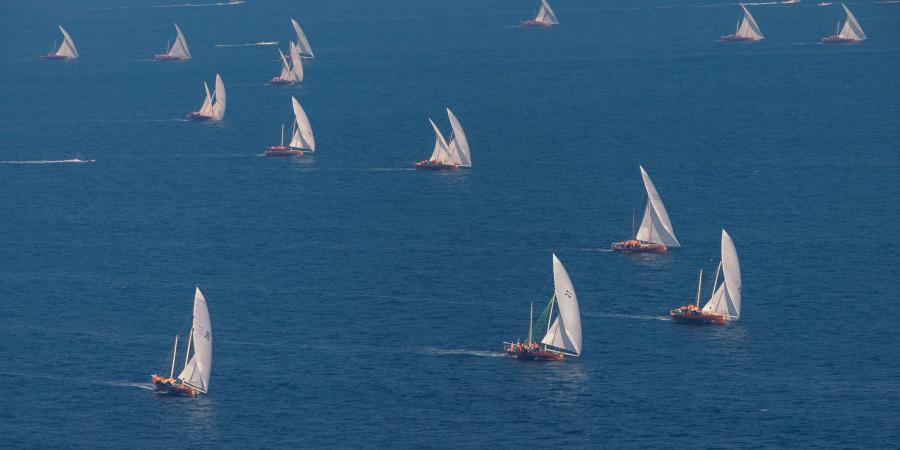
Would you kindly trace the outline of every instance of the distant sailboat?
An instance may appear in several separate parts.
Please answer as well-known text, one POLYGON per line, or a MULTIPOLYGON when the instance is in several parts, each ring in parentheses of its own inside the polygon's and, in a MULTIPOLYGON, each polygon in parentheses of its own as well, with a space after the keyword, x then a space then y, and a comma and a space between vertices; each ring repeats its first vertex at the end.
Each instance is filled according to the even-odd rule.
POLYGON ((680 247, 680 244, 674 234, 673 228, 664 205, 658 193, 644 168, 640 166, 641 173, 648 199, 643 218, 639 228, 632 239, 611 244, 613 250, 627 252, 666 252, 668 247, 680 247))
POLYGON ((191 54, 189 50, 187 42, 180 28, 175 23, 176 34, 177 34, 175 42, 168 50, 166 53, 155 55, 155 59, 163 61, 178 61, 191 59, 191 54))
POLYGON ((436 135, 435 142, 432 154, 429 159, 421 161, 415 162, 415 168, 419 170, 457 170, 461 167, 470 169, 472 164, 469 145, 466 135, 460 123, 454 113, 447 107, 447 113, 453 131, 449 144, 438 128, 430 118, 429 120, 436 135))
POLYGON ((282 64, 282 69, 280 74, 272 79, 271 83, 277 85, 289 85, 297 83, 302 83, 304 75, 302 61, 302 59, 299 53, 299 48, 292 40, 290 43, 290 62, 279 48, 280 57, 282 64))
POLYGON ((554 285, 554 293, 537 322, 533 324, 533 303, 529 326, 528 339, 524 342, 505 342, 504 349, 506 353, 521 359, 536 360, 563 360, 565 355, 580 356, 582 352, 582 333, 580 313, 577 297, 570 278, 564 267, 554 253, 552 257, 554 285), (544 333, 540 339, 536 338, 535 331, 544 333))
POLYGON ((296 33, 297 37, 297 41, 296 45, 298 46, 300 52, 300 56, 304 59, 315 59, 315 56, 307 38, 305 34, 299 24, 296 20, 292 18, 291 21, 296 33))
POLYGON ((282 124, 282 133, 281 144, 277 146, 271 146, 266 149, 265 156, 302 156, 308 153, 314 153, 316 144, 309 120, 304 110, 296 98, 292 97, 292 103, 295 119, 292 125, 292 137, 288 146, 284 146, 284 127, 282 124))
POLYGON ((80 56, 71 37, 62 26, 58 26, 63 36, 63 42, 56 51, 52 50, 45 55, 43 55, 39 58, 46 60, 61 60, 76 59, 80 56))
POLYGON ((726 36, 722 36, 721 40, 730 41, 756 41, 764 39, 764 37, 757 23, 747 8, 743 4, 739 4, 744 13, 743 20, 739 22, 735 32, 726 36))
POLYGON ((842 28, 838 25, 839 29, 836 34, 823 38, 821 42, 826 43, 857 43, 867 39, 866 35, 862 29, 859 23, 851 11, 842 2, 842 6, 846 13, 846 19, 842 28))
POLYGON ((208 393, 212 368, 212 334, 210 318, 206 301, 200 289, 196 287, 193 308, 193 319, 185 355, 185 360, 183 369, 175 379, 174 374, 178 342, 178 336, 176 335, 173 350, 170 372, 168 377, 157 374, 152 375, 151 380, 157 393, 174 395, 195 396, 208 393))
POLYGON ((702 270, 698 284, 698 290, 695 304, 686 305, 670 311, 670 315, 673 320, 681 322, 706 323, 715 323, 722 324, 728 321, 734 321, 740 319, 741 305, 741 280, 740 265, 734 244, 729 234, 723 228, 721 239, 721 260, 717 269, 710 299, 701 310, 699 305, 702 280, 702 270), (722 276, 722 283, 718 284, 720 272, 722 276))
POLYGON ((534 19, 524 21, 520 22, 520 26, 525 27, 548 27, 559 24, 559 22, 553 10, 547 2, 546 0, 541 0, 541 6, 534 19))
POLYGON ((205 81, 204 86, 206 95, 203 103, 199 111, 189 113, 188 118, 194 120, 220 120, 224 118, 226 107, 226 93, 224 84, 218 73, 215 80, 215 91, 211 94, 205 81))

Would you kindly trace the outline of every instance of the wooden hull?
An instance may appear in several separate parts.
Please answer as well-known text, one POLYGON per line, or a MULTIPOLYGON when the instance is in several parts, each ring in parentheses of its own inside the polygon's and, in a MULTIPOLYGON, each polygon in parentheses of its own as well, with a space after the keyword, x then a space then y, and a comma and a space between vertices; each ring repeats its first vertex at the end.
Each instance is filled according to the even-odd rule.
POLYGON ((187 396, 192 397, 200 395, 202 392, 189 386, 179 383, 176 379, 168 378, 155 374, 151 376, 151 381, 155 388, 154 392, 158 394, 178 396, 187 396))
POLYGON ((564 355, 561 353, 553 352, 545 350, 518 350, 515 348, 510 346, 505 349, 506 353, 519 359, 541 361, 559 361, 564 359, 564 355))
POLYGON ((550 28, 553 24, 546 23, 542 22, 538 22, 534 20, 526 20, 519 23, 520 27, 529 28, 550 28))
POLYGON ((842 38, 836 35, 832 35, 824 38, 820 41, 823 43, 837 44, 846 43, 858 43, 861 41, 854 39, 842 38))
POLYGON ((216 120, 211 116, 204 115, 199 112, 190 112, 187 117, 189 120, 202 121, 209 121, 216 120))
POLYGON ((166 54, 157 54, 154 58, 159 61, 185 61, 188 59, 186 58, 178 57, 174 57, 166 54))
POLYGON ((733 34, 731 34, 726 36, 722 36, 721 39, 723 41, 749 42, 754 42, 758 40, 759 39, 755 39, 746 37, 737 36, 733 34))
POLYGON ((670 311, 670 316, 674 322, 700 324, 725 324, 728 320, 726 316, 719 314, 703 312, 697 309, 686 306, 681 307, 670 311))
POLYGON ((459 169, 459 166, 455 164, 446 164, 434 161, 420 161, 415 163, 415 169, 419 170, 440 171, 455 171, 459 169))
POLYGON ((271 80, 271 84, 274 85, 292 85, 295 83, 294 81, 282 79, 278 77, 276 77, 271 80))
POLYGON ((611 246, 612 250, 629 253, 667 253, 667 248, 665 245, 634 240, 630 240, 613 243, 611 246))
POLYGON ((282 146, 272 146, 267 148, 265 154, 266 156, 275 157, 300 156, 304 156, 305 154, 302 150, 298 150, 292 149, 288 147, 282 146))

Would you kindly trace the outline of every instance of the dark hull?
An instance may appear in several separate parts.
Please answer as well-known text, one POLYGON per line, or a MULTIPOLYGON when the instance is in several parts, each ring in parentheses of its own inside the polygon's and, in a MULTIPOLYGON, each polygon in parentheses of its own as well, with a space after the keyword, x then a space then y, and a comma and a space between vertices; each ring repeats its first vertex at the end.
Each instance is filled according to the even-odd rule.
POLYGON ((455 164, 445 164, 433 161, 420 161, 415 163, 415 169, 419 170, 440 171, 455 171, 459 169, 459 166, 455 164))
POLYGON ((71 58, 67 56, 58 55, 53 53, 52 53, 48 53, 48 54, 40 56, 40 59, 45 60, 66 60, 71 58))
POLYGON ((628 241, 622 241, 611 244, 611 248, 615 251, 630 253, 667 253, 667 248, 665 245, 632 240, 628 241))
POLYGON ((544 22, 539 22, 532 20, 526 20, 519 23, 520 27, 529 28, 549 28, 554 24, 542 23, 544 22))
POLYGON ((159 61, 183 61, 187 60, 187 58, 177 57, 170 56, 166 54, 157 54, 159 55, 155 55, 155 59, 159 61))
POLYGON ((519 359, 541 361, 559 361, 564 359, 564 355, 560 353, 543 350, 518 350, 508 347, 505 351, 506 353, 519 359))
POLYGON ((278 157, 299 156, 303 156, 306 154, 301 150, 296 150, 281 146, 273 146, 266 149, 265 155, 271 157, 278 157))
POLYGON ((853 39, 842 38, 838 36, 834 35, 826 37, 821 40, 822 43, 838 44, 847 43, 857 43, 861 41, 853 39))
POLYGON ((204 115, 198 112, 192 112, 186 117, 190 120, 201 121, 209 121, 214 120, 213 117, 204 115))
POLYGON ((726 41, 747 42, 753 42, 757 40, 755 39, 744 37, 737 36, 733 34, 729 35, 720 37, 722 41, 726 41))
POLYGON ((289 80, 285 80, 278 77, 276 77, 271 80, 271 84, 274 85, 291 85, 295 83, 294 81, 289 80))
POLYGON ((153 374, 150 381, 154 384, 155 388, 154 392, 158 394, 167 395, 194 397, 200 395, 200 391, 189 386, 178 383, 176 379, 166 378, 159 375, 153 374))
POLYGON ((670 317, 676 322, 698 324, 725 324, 727 321, 727 317, 723 315, 711 313, 707 313, 693 309, 688 309, 686 306, 670 311, 670 317))

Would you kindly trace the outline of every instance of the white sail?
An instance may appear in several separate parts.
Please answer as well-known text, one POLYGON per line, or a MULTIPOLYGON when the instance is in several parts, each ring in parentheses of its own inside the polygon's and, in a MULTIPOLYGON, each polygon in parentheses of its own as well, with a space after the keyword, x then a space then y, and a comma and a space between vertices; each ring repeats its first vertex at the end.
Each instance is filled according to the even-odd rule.
POLYGON ((542 340, 543 344, 580 355, 582 351, 582 331, 579 306, 574 288, 566 270, 554 253, 553 258, 554 286, 556 302, 558 309, 558 315, 552 324, 549 331, 542 340))
POLYGON ((296 20, 292 18, 291 21, 297 35, 297 45, 299 48, 301 56, 309 58, 314 58, 314 55, 308 40, 299 24, 296 20))
POLYGON ((205 97, 204 101, 199 111, 200 114, 206 116, 212 116, 212 97, 207 84, 204 80, 205 97))
POLYGON ((736 36, 747 39, 756 40, 760 40, 764 38, 757 23, 747 8, 742 3, 740 5, 744 12, 744 17, 736 33, 736 36))
POLYGON ((224 118, 226 107, 226 93, 224 84, 219 74, 216 75, 215 90, 215 101, 212 108, 212 117, 216 119, 220 119, 224 118))
POLYGON ((303 149, 311 152, 315 152, 315 140, 309 120, 304 110, 296 98, 292 97, 292 101, 295 118, 295 124, 296 128, 293 134, 290 147, 303 149))
POLYGON ((282 63, 282 68, 279 77, 282 80, 291 81, 295 81, 294 71, 291 67, 282 51, 279 49, 280 58, 282 63))
POLYGON ((299 48, 294 42, 290 42, 290 57, 293 68, 294 80, 302 83, 304 78, 304 71, 301 57, 299 52, 299 48))
POLYGON ((546 0, 541 0, 541 7, 534 21, 536 22, 548 24, 560 24, 554 12, 546 0))
POLYGON ((167 53, 169 57, 185 59, 190 59, 191 55, 185 38, 182 32, 176 23, 175 27, 177 35, 175 43, 172 46, 167 53))
POLYGON ((721 266, 723 277, 722 283, 715 291, 703 309, 704 312, 710 312, 728 316, 729 320, 738 320, 740 316, 741 304, 741 278, 739 260, 732 240, 729 234, 723 229, 721 244, 721 266))
POLYGON ((844 39, 851 39, 859 41, 867 39, 867 36, 866 36, 857 20, 851 11, 843 3, 842 5, 847 15, 845 23, 838 36, 844 39))
POLYGON ((196 287, 193 310, 193 319, 191 333, 194 353, 178 376, 179 380, 205 393, 209 388, 210 379, 212 368, 212 334, 211 323, 205 298, 200 290, 196 287))
POLYGON ((429 160, 431 161, 435 161, 446 164, 452 163, 449 156, 448 145, 445 139, 440 131, 433 121, 429 117, 429 121, 436 135, 433 152, 429 160))
POLYGON ((59 28, 62 33, 64 38, 62 43, 56 53, 56 55, 61 56, 67 57, 71 59, 75 59, 79 57, 79 55, 75 46, 74 42, 71 37, 61 25, 59 28))
POLYGON ((674 234, 674 232, 666 210, 659 195, 644 168, 640 167, 643 180, 648 197, 648 201, 642 222, 636 236, 636 240, 661 244, 671 247, 680 247, 680 244, 674 234))
POLYGON ((472 164, 469 145, 464 130, 453 112, 448 107, 447 109, 448 117, 452 126, 453 136, 448 147, 450 150, 455 163, 462 167, 471 167, 472 164))

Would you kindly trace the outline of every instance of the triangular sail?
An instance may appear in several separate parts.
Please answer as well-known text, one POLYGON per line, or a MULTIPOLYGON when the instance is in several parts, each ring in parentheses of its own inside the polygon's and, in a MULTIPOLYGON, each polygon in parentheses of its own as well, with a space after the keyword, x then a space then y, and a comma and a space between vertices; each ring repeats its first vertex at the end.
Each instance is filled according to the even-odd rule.
POLYGON ((558 315, 551 325, 550 329, 541 342, 546 345, 577 355, 582 353, 582 331, 579 306, 573 285, 564 267, 554 253, 553 258, 554 288, 556 301, 558 308, 558 315))
POLYGON ((302 149, 312 152, 315 152, 315 140, 309 120, 304 110, 296 98, 292 97, 292 103, 295 116, 295 123, 296 128, 293 134, 290 147, 302 149))
POLYGON ((62 26, 59 26, 59 30, 60 30, 64 37, 63 43, 60 46, 55 55, 64 56, 73 59, 78 58, 79 55, 75 46, 74 42, 71 37, 62 26))
POLYGON ((294 81, 303 82, 304 76, 304 72, 302 60, 301 56, 299 52, 299 48, 294 42, 290 42, 290 57, 293 69, 294 81))
POLYGON ((747 8, 742 4, 740 5, 744 12, 744 16, 736 34, 738 37, 755 40, 759 40, 764 38, 758 25, 754 18, 747 8))
POLYGON ((554 12, 546 0, 541 0, 541 7, 534 21, 536 22, 548 24, 560 24, 554 12))
POLYGON ((722 283, 715 291, 703 309, 704 312, 710 312, 728 316, 730 320, 736 320, 740 318, 741 304, 741 278, 739 260, 732 240, 729 234, 723 229, 721 245, 721 266, 723 277, 722 283))
POLYGON ((206 116, 212 116, 212 97, 207 84, 204 80, 205 97, 204 101, 199 111, 200 114, 206 116))
POLYGON ((432 126, 436 136, 433 152, 429 160, 447 164, 452 163, 450 157, 448 149, 448 144, 440 131, 430 118, 428 120, 432 126))
POLYGON ((219 74, 216 75, 215 90, 215 101, 212 110, 212 116, 217 119, 221 119, 224 118, 226 107, 226 93, 224 84, 219 74))
POLYGON ((838 36, 844 39, 851 39, 861 41, 867 39, 867 36, 866 36, 857 20, 851 11, 843 3, 842 5, 847 15, 845 23, 838 36))
POLYGON ((174 58, 186 59, 190 59, 191 55, 187 44, 186 39, 177 24, 175 24, 176 33, 177 33, 176 41, 168 51, 167 55, 174 58))
POLYGON ((309 58, 314 58, 314 54, 312 50, 308 40, 299 24, 296 20, 292 18, 291 21, 297 35, 297 45, 299 48, 301 56, 309 58))
POLYGON ((212 334, 211 323, 205 298, 200 290, 196 287, 193 309, 193 319, 191 332, 194 354, 178 376, 179 380, 205 393, 209 388, 210 379, 212 368, 212 334))
POLYGON ((294 73, 283 52, 279 49, 280 58, 282 63, 282 69, 279 78, 286 81, 295 81, 294 73))
POLYGON ((661 244, 671 247, 680 247, 680 244, 674 234, 674 232, 666 210, 658 193, 648 175, 642 166, 640 168, 643 180, 648 197, 648 201, 643 219, 636 236, 636 240, 661 244))
POLYGON ((450 121, 453 132, 453 136, 448 147, 451 151, 456 164, 462 167, 471 167, 472 164, 471 159, 469 145, 464 131, 460 123, 453 112, 448 107, 447 109, 448 117, 450 121))

